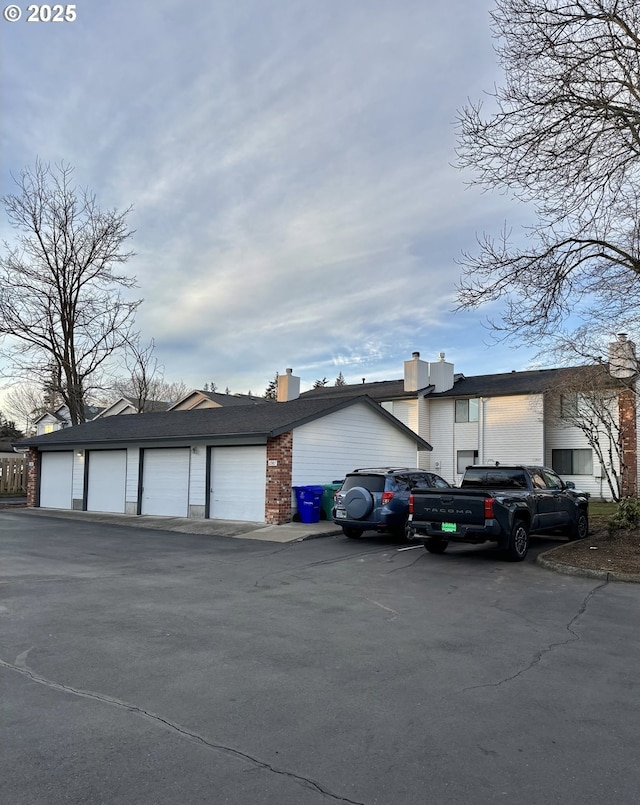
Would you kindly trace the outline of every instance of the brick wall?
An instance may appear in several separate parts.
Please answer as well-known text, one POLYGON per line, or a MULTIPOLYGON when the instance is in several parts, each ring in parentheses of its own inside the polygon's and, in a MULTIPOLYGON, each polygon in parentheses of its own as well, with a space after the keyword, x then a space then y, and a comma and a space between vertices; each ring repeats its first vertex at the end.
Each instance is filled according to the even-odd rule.
POLYGON ((27 464, 27 507, 37 507, 39 469, 40 471, 40 454, 38 450, 30 448, 26 456, 27 464))
POLYGON ((267 459, 265 521, 270 524, 278 524, 290 521, 292 516, 291 497, 292 469, 292 454, 293 436, 292 432, 287 432, 267 441, 267 459))
POLYGON ((636 393, 634 389, 626 389, 619 394, 618 401, 622 448, 623 467, 622 474, 621 492, 623 497, 638 497, 638 457, 637 440, 636 393))

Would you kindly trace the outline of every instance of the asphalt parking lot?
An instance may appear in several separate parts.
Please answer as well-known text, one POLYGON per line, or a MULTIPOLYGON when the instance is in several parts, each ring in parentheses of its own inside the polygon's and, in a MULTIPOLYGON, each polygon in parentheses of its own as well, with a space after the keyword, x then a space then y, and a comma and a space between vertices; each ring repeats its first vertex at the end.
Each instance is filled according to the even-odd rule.
POLYGON ((353 542, 341 536, 282 544, 70 520, 5 510, 0 511, 0 675, 4 700, 0 741, 0 802, 12 805, 74 803, 133 805, 255 805, 490 803, 637 804, 640 787, 640 586, 557 575, 534 564, 535 554, 555 543, 538 539, 526 563, 506 564, 491 549, 457 546, 438 557, 372 537, 353 542))

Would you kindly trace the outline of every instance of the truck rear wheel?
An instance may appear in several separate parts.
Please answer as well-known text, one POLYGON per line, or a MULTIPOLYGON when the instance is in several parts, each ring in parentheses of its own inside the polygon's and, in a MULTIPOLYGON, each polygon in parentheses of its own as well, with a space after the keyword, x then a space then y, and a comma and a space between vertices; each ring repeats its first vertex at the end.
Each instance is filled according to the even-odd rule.
POLYGON ((521 519, 516 519, 513 524, 505 552, 505 559, 515 562, 524 560, 527 554, 529 546, 529 529, 527 523, 521 519))
POLYGON ((363 529, 355 527, 343 526, 342 529, 345 536, 352 539, 356 539, 362 536, 363 532, 363 529))
POLYGON ((424 546, 427 551, 433 554, 443 554, 446 550, 449 544, 449 540, 444 538, 436 537, 430 537, 425 540, 424 546))

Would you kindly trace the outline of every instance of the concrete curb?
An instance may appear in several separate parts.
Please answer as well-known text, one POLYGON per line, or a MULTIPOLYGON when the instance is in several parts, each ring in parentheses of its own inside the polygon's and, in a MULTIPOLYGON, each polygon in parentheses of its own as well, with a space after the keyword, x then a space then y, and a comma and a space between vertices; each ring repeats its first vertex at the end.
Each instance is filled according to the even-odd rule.
POLYGON ((6 507, 14 512, 26 517, 50 517, 75 520, 81 522, 100 522, 105 524, 135 528, 155 529, 193 535, 228 537, 278 543, 297 542, 342 534, 342 530, 332 522, 325 521, 309 524, 298 522, 291 522, 276 526, 259 523, 172 517, 130 515, 67 510, 45 509, 26 507, 6 507))
POLYGON ((553 548, 539 555, 536 559, 536 563, 545 569, 566 575, 577 576, 602 580, 607 581, 613 581, 631 583, 640 583, 640 576, 615 572, 589 569, 567 564, 553 559, 550 555, 559 548, 553 548))

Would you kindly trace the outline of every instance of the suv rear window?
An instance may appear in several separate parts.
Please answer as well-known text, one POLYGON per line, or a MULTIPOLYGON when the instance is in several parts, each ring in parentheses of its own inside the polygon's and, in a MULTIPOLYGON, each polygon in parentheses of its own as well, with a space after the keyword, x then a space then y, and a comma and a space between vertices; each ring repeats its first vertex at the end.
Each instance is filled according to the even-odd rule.
POLYGON ((370 492, 382 492, 385 488, 385 477, 380 475, 350 475, 352 476, 347 476, 341 489, 341 491, 347 491, 352 488, 357 487, 362 487, 366 489, 370 492))

